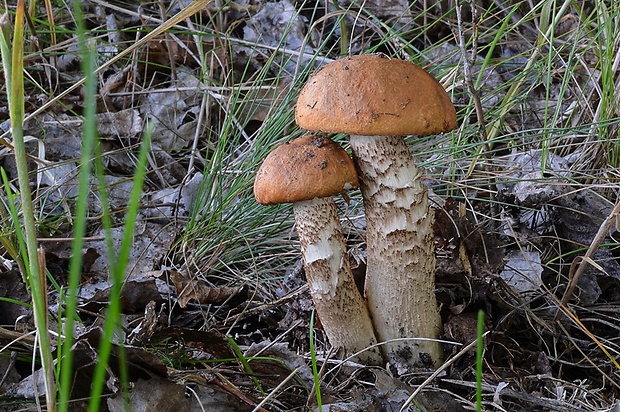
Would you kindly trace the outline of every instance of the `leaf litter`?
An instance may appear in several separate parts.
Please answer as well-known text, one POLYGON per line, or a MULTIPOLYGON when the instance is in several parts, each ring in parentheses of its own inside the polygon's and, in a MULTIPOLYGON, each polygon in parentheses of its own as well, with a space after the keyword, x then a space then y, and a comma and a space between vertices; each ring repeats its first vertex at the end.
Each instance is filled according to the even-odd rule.
MULTIPOLYGON (((201 197, 209 163, 225 124, 234 126, 251 147, 277 108, 288 110, 286 97, 300 72, 336 55, 312 57, 325 44, 337 45, 341 28, 329 14, 319 19, 289 1, 254 4, 239 2, 205 12, 229 30, 230 38, 202 37, 199 48, 192 36, 165 34, 148 43, 137 61, 111 67, 101 75, 97 119, 111 211, 118 227, 112 230, 112 252, 118 249, 124 212, 132 186, 136 150, 147 119, 155 124, 149 172, 122 297, 122 330, 115 338, 104 408, 110 411, 124 410, 118 364, 121 347, 128 362, 131 410, 304 410, 317 408, 308 352, 311 304, 290 226, 282 225, 284 258, 260 248, 260 236, 238 246, 225 238, 203 253, 199 248, 205 238, 184 239, 195 215, 208 220, 212 212, 201 197), (251 80, 263 71, 280 77, 275 85, 251 93, 251 80), (247 89, 247 98, 233 114, 228 84, 247 89), (235 249, 256 246, 255 260, 226 261, 235 249), (255 266, 263 266, 268 279, 256 279, 255 266), (202 53, 210 56, 209 65, 201 64, 202 53), (244 81, 228 83, 233 75, 244 81)), ((611 410, 616 405, 618 373, 583 331, 585 326, 615 349, 620 292, 616 228, 611 231, 578 282, 571 306, 583 323, 552 322, 576 257, 589 245, 613 207, 608 182, 615 172, 591 177, 597 158, 588 151, 594 139, 588 129, 551 137, 557 150, 547 153, 525 147, 539 138, 542 117, 555 110, 557 125, 572 117, 574 125, 588 123, 588 97, 593 95, 592 78, 576 72, 577 85, 560 88, 560 67, 546 90, 536 78, 523 78, 525 111, 515 107, 503 125, 506 138, 492 157, 481 158, 474 168, 438 149, 449 146, 445 139, 432 143, 440 153, 427 168, 436 201, 437 294, 441 307, 447 351, 454 359, 416 398, 415 411, 473 410, 475 351, 461 351, 475 339, 477 309, 487 312, 483 394, 486 410, 611 410), (489 190, 488 170, 495 172, 493 190, 489 190), (585 175, 597 184, 581 184, 585 175), (502 206, 494 211, 490 197, 502 206), (510 137, 524 144, 510 146, 510 137)), ((41 220, 40 231, 51 278, 60 285, 66 284, 72 202, 76 195, 78 160, 81 154, 82 97, 78 91, 25 124, 41 220)), ((431 371, 413 370, 399 376, 399 364, 375 369, 340 359, 331 350, 316 320, 323 411, 398 411, 431 371)), ((9 252, 5 250, 0 278, 0 394, 31 408, 34 397, 43 392, 40 372, 31 369, 31 309, 14 302, 28 302, 29 296, 9 252)), ((86 242, 82 282, 79 291, 81 321, 75 342, 75 411, 85 407, 102 325, 110 289, 109 268, 116 256, 108 253, 104 232, 94 218, 86 242)), ((526 23, 519 35, 510 32, 497 67, 489 67, 480 55, 473 61, 474 74, 482 76, 483 108, 492 114, 505 95, 504 84, 520 75, 536 40, 526 23)), ((113 30, 97 44, 99 60, 109 59, 132 37, 117 28, 137 28, 159 16, 159 10, 129 6, 125 9, 96 1, 85 3, 93 22, 113 30)), ((51 90, 62 90, 81 78, 75 45, 67 43, 57 58, 58 79, 45 78, 44 71, 29 70, 37 84, 52 84, 51 90)), ((364 274, 364 221, 357 198, 353 195, 344 225, 357 273, 364 274)), ((407 32, 423 15, 417 7, 394 1, 368 3, 367 10, 407 32)), ((349 7, 345 19, 353 30, 351 49, 360 52, 381 42, 382 30, 371 19, 349 7)), ((558 38, 571 38, 586 70, 595 59, 579 32, 581 20, 571 12, 557 29, 558 38)), ((448 68, 460 65, 459 48, 445 41, 424 51, 419 62, 448 68)), ((470 99, 459 69, 451 90, 458 105, 465 106, 470 99)), ((30 87, 26 109, 33 111, 50 97, 30 87)), ((99 217, 103 209, 93 177, 89 213, 99 217)), ((10 178, 16 177, 10 151, 2 150, 0 161, 10 178)), ((449 23, 437 23, 424 34, 437 39, 450 28, 449 23)), ((59 317, 58 291, 49 289, 51 316, 59 317)), ((386 51, 400 50, 399 39, 385 41, 386 51)), ((424 11, 440 21, 441 5, 424 11)), ((237 205, 250 193, 240 191, 230 204, 237 205)), ((451 77, 445 70, 428 67, 438 76, 451 77)), ((41 67, 43 61, 32 58, 30 69, 41 67)), ((6 114, 0 110, 3 131, 7 131, 6 114)), ((230 149, 235 159, 242 159, 241 149, 230 149)), ((324 3, 325 10, 335 11, 332 1, 324 3)), ((424 140, 411 145, 426 151, 424 140)), ((288 224, 284 211, 276 217, 288 224)))

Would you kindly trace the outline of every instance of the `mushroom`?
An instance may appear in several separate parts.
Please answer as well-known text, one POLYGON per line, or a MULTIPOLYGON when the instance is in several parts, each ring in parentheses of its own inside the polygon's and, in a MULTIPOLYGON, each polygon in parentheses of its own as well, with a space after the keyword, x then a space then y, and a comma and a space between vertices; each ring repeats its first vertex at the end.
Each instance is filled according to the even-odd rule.
MULTIPOLYGON (((332 197, 341 192, 358 186, 358 179, 354 164, 344 149, 327 137, 308 135, 278 147, 268 155, 259 169, 254 184, 254 196, 259 203, 269 205, 292 202, 297 231, 300 241, 306 277, 319 319, 332 346, 341 349, 348 355, 368 348, 377 343, 367 306, 354 281, 336 205, 332 197)), ((380 364, 383 359, 375 346, 359 354, 358 360, 372 364, 380 364)))
POLYGON ((302 128, 312 131, 349 134, 353 158, 358 169, 367 222, 367 267, 365 293, 377 338, 388 343, 383 347, 385 355, 411 366, 436 366, 443 361, 442 345, 437 341, 442 327, 436 301, 434 277, 435 265, 433 224, 434 214, 429 207, 427 191, 421 180, 421 170, 416 167, 403 136, 435 134, 452 130, 457 126, 455 109, 446 92, 437 80, 413 63, 395 59, 380 54, 349 57, 329 63, 316 72, 302 89, 296 105, 296 122, 302 128), (389 341, 397 338, 428 338, 426 339, 389 341))

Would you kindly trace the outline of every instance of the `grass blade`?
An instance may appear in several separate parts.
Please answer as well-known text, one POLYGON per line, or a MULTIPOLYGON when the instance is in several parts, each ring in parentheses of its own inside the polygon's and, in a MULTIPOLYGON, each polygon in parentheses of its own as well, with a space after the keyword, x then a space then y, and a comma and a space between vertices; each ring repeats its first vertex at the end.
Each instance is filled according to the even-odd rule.
POLYGON ((1 35, 2 37, 0 50, 6 79, 11 127, 22 209, 23 227, 23 241, 26 247, 25 266, 27 272, 26 276, 32 297, 34 312, 34 319, 36 327, 45 385, 47 411, 54 411, 56 407, 55 396, 55 383, 52 354, 47 324, 48 320, 47 314, 46 283, 45 268, 41 266, 33 208, 25 143, 24 139, 23 126, 25 114, 24 103, 24 34, 25 4, 23 0, 18 0, 16 9, 12 48, 9 46, 10 41, 7 17, 3 16, 1 35))

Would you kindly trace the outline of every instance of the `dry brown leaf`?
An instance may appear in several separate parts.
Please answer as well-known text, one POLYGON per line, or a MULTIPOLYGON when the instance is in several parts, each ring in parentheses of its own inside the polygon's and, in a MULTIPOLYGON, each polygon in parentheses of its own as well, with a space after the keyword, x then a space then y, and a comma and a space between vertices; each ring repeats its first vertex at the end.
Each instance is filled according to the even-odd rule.
POLYGON ((171 271, 170 277, 176 289, 177 293, 179 306, 182 308, 186 307, 190 300, 194 300, 201 304, 208 303, 221 303, 241 292, 244 287, 211 287, 206 282, 199 279, 192 279, 176 271, 171 271))

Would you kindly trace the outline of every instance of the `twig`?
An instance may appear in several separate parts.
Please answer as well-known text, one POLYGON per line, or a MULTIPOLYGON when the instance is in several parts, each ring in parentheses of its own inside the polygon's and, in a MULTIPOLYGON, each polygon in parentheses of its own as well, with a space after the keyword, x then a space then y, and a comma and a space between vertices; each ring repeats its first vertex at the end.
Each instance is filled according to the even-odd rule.
MULTIPOLYGON (((444 371, 457 360, 477 345, 478 339, 476 339, 461 349, 460 352, 443 364, 433 373, 420 385, 418 387, 405 402, 402 406, 399 412, 404 412, 414 400, 416 396, 420 393, 422 389, 426 387, 431 382, 441 373, 444 371)), ((482 335, 482 338, 489 334, 489 330, 482 335)))
MULTIPOLYGON (((474 158, 467 173, 468 177, 472 172, 477 162, 478 157, 482 154, 486 157, 490 156, 490 148, 486 122, 479 92, 474 82, 472 74, 472 65, 475 64, 477 56, 477 36, 478 36, 476 19, 477 15, 476 5, 473 1, 471 4, 472 20, 472 37, 471 56, 468 58, 466 47, 464 30, 461 11, 463 6, 459 5, 455 8, 457 19, 457 32, 456 34, 463 61, 464 82, 469 92, 474 105, 478 126, 478 131, 482 144, 480 152, 474 158)), ((496 203, 490 202, 491 230, 495 230, 495 221, 492 217, 498 215, 496 203)), ((484 163, 482 167, 484 171, 488 172, 492 175, 489 164, 484 163)), ((489 187, 492 188, 496 186, 492 178, 489 187)), ((485 69, 482 66, 481 70, 485 69)))
POLYGON ((275 394, 279 392, 285 385, 290 380, 295 377, 301 368, 301 366, 294 370, 277 386, 259 403, 255 407, 251 412, 256 412, 264 410, 262 407, 264 405, 273 398, 275 394))
POLYGON ((569 273, 569 281, 568 286, 564 294, 554 320, 557 321, 562 311, 562 307, 567 305, 581 276, 585 272, 587 265, 591 262, 594 255, 607 235, 612 226, 616 221, 617 216, 620 212, 620 202, 619 200, 609 215, 601 225, 584 256, 580 258, 579 263, 574 270, 575 266, 571 266, 571 270, 569 273))
MULTIPOLYGON (((527 402, 535 406, 543 407, 543 410, 552 410, 560 412, 577 412, 583 410, 579 408, 559 399, 548 398, 543 396, 538 396, 511 389, 507 387, 502 388, 498 385, 483 383, 482 388, 484 392, 497 394, 502 396, 527 402)), ((470 382, 446 378, 441 381, 443 382, 468 388, 475 390, 475 382, 470 382)))
MULTIPOLYGON (((475 63, 477 55, 477 28, 475 22, 473 25, 473 34, 472 38, 471 55, 468 59, 467 52, 466 48, 464 30, 461 11, 462 6, 460 5, 455 8, 456 12, 458 29, 457 34, 458 43, 463 59, 463 69, 465 80, 465 84, 470 94, 474 104, 477 120, 479 133, 483 144, 483 151, 488 153, 489 149, 487 142, 486 124, 484 116, 484 110, 482 106, 479 91, 475 86, 473 79, 471 66, 475 63)), ((476 9, 472 2, 472 21, 476 20, 476 9)))

